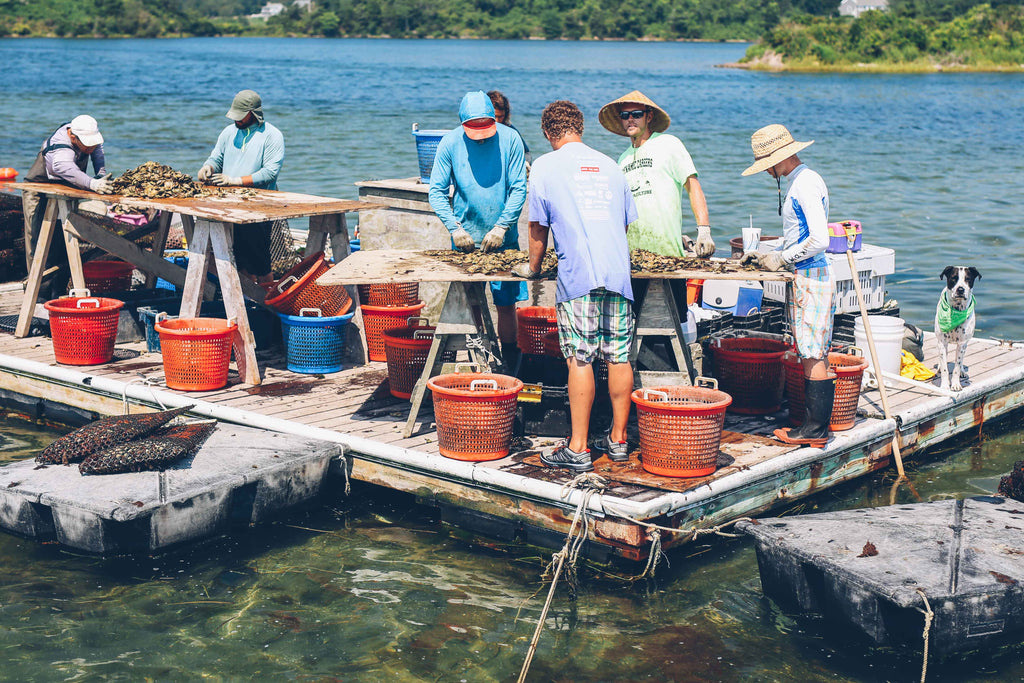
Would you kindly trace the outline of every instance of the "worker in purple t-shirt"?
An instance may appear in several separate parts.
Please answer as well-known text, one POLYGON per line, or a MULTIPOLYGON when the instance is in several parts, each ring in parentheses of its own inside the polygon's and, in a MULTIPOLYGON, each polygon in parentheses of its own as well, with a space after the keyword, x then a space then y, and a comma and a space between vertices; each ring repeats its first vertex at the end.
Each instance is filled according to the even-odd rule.
POLYGON ((530 227, 529 262, 512 269, 515 275, 532 279, 539 275, 550 230, 558 260, 556 304, 560 348, 568 364, 568 388, 572 430, 569 439, 550 454, 541 454, 542 463, 583 473, 594 469, 587 444, 591 409, 595 398, 595 382, 592 364, 596 357, 606 360, 608 367, 608 385, 612 408, 612 423, 595 447, 617 462, 627 461, 626 427, 630 409, 634 375, 628 358, 635 330, 630 279, 630 257, 625 230, 638 217, 630 189, 616 161, 582 143, 583 115, 575 104, 567 101, 554 101, 545 108, 541 121, 542 131, 554 150, 534 162, 528 186, 530 227))

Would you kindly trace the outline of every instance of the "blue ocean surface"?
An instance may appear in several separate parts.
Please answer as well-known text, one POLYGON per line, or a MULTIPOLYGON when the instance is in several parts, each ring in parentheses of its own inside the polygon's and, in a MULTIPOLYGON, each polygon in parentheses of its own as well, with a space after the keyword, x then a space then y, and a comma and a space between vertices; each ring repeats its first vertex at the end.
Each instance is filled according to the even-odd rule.
MULTIPOLYGON (((739 177, 751 160, 750 133, 767 123, 785 123, 799 140, 816 141, 800 157, 824 177, 831 191, 832 219, 859 219, 867 242, 896 250, 896 270, 886 284, 907 321, 929 328, 946 264, 975 265, 984 275, 976 288, 979 335, 1024 339, 1019 262, 1022 256, 1024 76, 1017 74, 850 75, 757 73, 717 67, 741 58, 745 44, 257 39, 164 40, 0 40, 0 165, 26 171, 43 139, 59 124, 82 112, 95 115, 107 140, 108 168, 117 174, 151 159, 194 175, 228 120, 223 117, 235 92, 249 87, 262 93, 266 117, 284 132, 288 153, 279 186, 286 190, 355 199, 359 180, 413 177, 418 169, 411 127, 451 128, 464 91, 499 88, 512 100, 512 119, 536 155, 546 150, 538 119, 548 101, 570 98, 585 111, 587 143, 616 157, 628 141, 604 130, 596 120, 600 106, 636 88, 666 109, 699 168, 721 252, 750 220, 769 236, 779 229, 775 183, 769 176, 739 177)), ((256 681, 508 681, 517 678, 548 588, 540 575, 551 553, 451 534, 410 498, 363 487, 352 500, 333 490, 315 510, 294 512, 268 526, 150 558, 100 560, 0 532, 0 646, 6 654, 0 680, 23 681, 256 681)), ((575 600, 560 586, 530 670, 530 681, 872 681, 920 679, 920 654, 869 647, 814 620, 796 620, 763 597, 752 546, 745 540, 717 538, 676 550, 652 580, 628 581, 641 567, 586 568, 575 600)), ((1024 456, 1024 432, 1017 416, 908 465, 917 491, 925 500, 991 493, 999 476, 1024 456)), ((928 681, 1024 680, 1020 648, 930 666, 928 681)), ((789 513, 889 504, 890 472, 818 494, 789 513)), ((30 457, 60 432, 0 418, 0 461, 30 457)), ((898 502, 913 500, 904 487, 898 502)))

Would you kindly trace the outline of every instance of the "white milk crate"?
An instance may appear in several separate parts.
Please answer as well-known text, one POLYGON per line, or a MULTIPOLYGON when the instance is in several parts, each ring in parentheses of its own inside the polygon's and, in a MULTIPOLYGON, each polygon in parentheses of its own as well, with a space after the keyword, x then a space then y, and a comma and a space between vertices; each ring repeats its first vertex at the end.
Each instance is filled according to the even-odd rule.
MULTIPOLYGON (((884 302, 886 276, 895 273, 895 251, 891 249, 868 244, 864 244, 861 251, 853 253, 857 268, 859 281, 866 306, 869 310, 881 307, 884 302)), ((848 313, 859 312, 859 307, 850 269, 847 255, 826 253, 826 256, 832 269, 836 287, 836 313, 848 313)), ((764 284, 764 299, 785 302, 785 282, 767 281, 764 284)))

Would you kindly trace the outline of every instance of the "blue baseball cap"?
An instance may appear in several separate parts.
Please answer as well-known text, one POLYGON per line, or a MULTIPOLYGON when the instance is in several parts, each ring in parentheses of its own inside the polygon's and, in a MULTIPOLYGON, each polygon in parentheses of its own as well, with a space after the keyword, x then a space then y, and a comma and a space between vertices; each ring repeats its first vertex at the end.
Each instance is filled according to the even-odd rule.
POLYGON ((492 137, 496 132, 495 112, 490 98, 482 91, 470 91, 461 100, 459 111, 460 120, 463 125, 464 132, 471 140, 482 140, 492 137))

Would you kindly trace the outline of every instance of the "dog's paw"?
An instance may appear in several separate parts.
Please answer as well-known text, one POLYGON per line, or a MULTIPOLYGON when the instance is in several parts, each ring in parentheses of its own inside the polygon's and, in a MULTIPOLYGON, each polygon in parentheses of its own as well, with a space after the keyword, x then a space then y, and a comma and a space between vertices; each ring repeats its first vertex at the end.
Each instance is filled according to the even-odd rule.
POLYGON ((954 378, 950 383, 949 389, 954 392, 958 392, 962 391, 962 387, 961 382, 959 378, 954 378))

